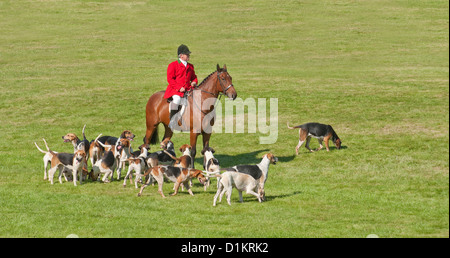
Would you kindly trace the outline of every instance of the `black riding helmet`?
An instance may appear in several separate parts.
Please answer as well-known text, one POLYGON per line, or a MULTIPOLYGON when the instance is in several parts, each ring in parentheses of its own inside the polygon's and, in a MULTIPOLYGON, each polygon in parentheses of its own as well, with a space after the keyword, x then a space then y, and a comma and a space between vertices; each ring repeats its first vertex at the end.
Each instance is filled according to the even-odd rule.
POLYGON ((183 54, 189 55, 191 52, 187 46, 183 44, 181 44, 178 48, 178 55, 183 54))

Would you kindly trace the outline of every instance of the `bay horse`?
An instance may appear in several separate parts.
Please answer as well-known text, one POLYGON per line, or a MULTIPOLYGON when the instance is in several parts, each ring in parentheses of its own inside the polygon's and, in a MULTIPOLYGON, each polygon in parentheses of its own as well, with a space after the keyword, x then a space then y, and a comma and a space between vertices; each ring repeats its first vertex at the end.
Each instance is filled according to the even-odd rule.
MULTIPOLYGON (((198 136, 202 134, 204 148, 208 146, 211 134, 211 130, 204 131, 205 127, 198 128, 198 123, 194 123, 194 118, 201 118, 201 124, 203 124, 204 119, 209 113, 209 116, 214 115, 214 102, 208 109, 202 110, 202 104, 205 100, 213 98, 215 101, 221 93, 234 101, 238 95, 232 83, 232 78, 227 71, 226 65, 221 68, 217 63, 217 70, 210 74, 196 87, 191 91, 184 94, 188 94, 187 100, 188 104, 186 107, 183 117, 189 122, 189 128, 183 128, 187 131, 188 129, 190 132, 191 158, 195 161, 196 149, 196 144, 198 136)), ((166 145, 173 135, 173 131, 169 128, 170 116, 168 100, 163 98, 165 91, 161 91, 153 94, 149 99, 146 106, 146 134, 144 140, 144 144, 157 144, 158 138, 158 125, 163 122, 165 129, 164 137, 161 146, 166 145)), ((210 126, 214 126, 214 120, 211 119, 210 126)), ((192 162, 192 167, 194 167, 194 162, 192 162)))

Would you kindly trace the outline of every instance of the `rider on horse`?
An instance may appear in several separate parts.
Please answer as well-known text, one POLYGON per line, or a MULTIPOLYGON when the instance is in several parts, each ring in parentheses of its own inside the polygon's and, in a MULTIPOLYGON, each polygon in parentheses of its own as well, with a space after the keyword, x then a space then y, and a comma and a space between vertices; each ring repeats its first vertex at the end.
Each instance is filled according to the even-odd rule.
POLYGON ((169 64, 167 71, 167 80, 169 84, 165 92, 164 97, 166 99, 173 98, 170 107, 170 122, 169 127, 172 129, 176 127, 180 118, 182 114, 177 114, 179 110, 179 106, 181 103, 181 98, 184 97, 185 92, 189 91, 196 86, 198 82, 197 77, 194 70, 194 66, 187 62, 190 58, 190 53, 189 48, 183 44, 178 47, 178 60, 173 62, 169 64))

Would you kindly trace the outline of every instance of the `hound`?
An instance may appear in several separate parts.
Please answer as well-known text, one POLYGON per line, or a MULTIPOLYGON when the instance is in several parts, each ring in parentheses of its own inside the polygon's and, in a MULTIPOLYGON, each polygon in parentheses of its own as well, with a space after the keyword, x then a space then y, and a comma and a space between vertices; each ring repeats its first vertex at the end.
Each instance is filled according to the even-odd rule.
POLYGON ((86 139, 85 134, 85 129, 86 125, 85 124, 82 130, 83 138, 83 140, 80 140, 75 134, 71 133, 69 133, 63 136, 62 137, 62 138, 66 144, 66 142, 71 142, 74 148, 74 153, 78 150, 83 149, 88 156, 89 152, 89 148, 90 144, 88 140, 86 139))
POLYGON ((133 140, 135 136, 132 132, 128 130, 124 130, 121 134, 119 138, 116 138, 118 137, 108 136, 104 136, 100 137, 97 141, 93 141, 90 143, 89 150, 89 154, 92 166, 103 154, 104 150, 104 148, 98 143, 100 142, 107 145, 116 145, 117 142, 120 137, 121 138, 125 138, 129 140, 130 142, 133 141, 133 140))
POLYGON ((89 152, 89 157, 92 167, 96 162, 97 160, 101 159, 102 156, 104 152, 104 148, 102 147, 98 141, 93 141, 90 143, 89 152))
POLYGON ((136 173, 135 184, 135 188, 138 188, 138 181, 140 181, 146 168, 146 161, 148 153, 148 148, 149 148, 148 144, 145 145, 141 145, 140 148, 140 153, 135 153, 139 151, 137 151, 131 155, 132 156, 128 159, 129 161, 129 166, 128 171, 124 179, 123 187, 126 187, 126 183, 127 177, 131 176, 130 177, 131 184, 132 182, 132 177, 131 172, 134 170, 136 173))
POLYGON ((129 140, 130 141, 134 141, 132 140, 136 137, 135 136, 130 130, 124 130, 121 134, 119 138, 111 136, 103 136, 98 139, 98 142, 100 142, 106 145, 112 145, 116 144, 117 140, 120 138, 124 138, 129 140))
POLYGON ((263 198, 264 193, 260 187, 259 189, 259 185, 256 179, 249 175, 243 173, 231 171, 228 171, 220 175, 215 175, 222 178, 221 179, 218 184, 218 188, 216 193, 214 197, 213 206, 216 206, 216 202, 220 193, 220 203, 225 192, 227 195, 227 201, 229 205, 231 205, 231 201, 232 188, 235 187, 239 192, 239 199, 242 204, 243 201, 242 190, 249 194, 256 196, 259 202, 261 203, 263 198), (255 193, 254 189, 258 189, 256 190, 260 193, 255 193))
POLYGON ((170 154, 169 152, 165 151, 164 152, 170 156, 173 160, 175 160, 174 166, 176 167, 185 168, 190 168, 193 162, 191 155, 191 151, 192 147, 190 145, 186 144, 183 145, 179 149, 181 153, 182 151, 182 156, 179 157, 181 158, 178 158, 170 154))
POLYGON ((266 180, 267 180, 268 176, 269 165, 272 164, 276 164, 277 161, 278 163, 278 158, 273 155, 274 154, 269 153, 264 155, 263 156, 262 160, 259 164, 255 165, 238 165, 231 168, 228 168, 224 170, 239 172, 250 175, 255 179, 257 180, 259 189, 260 189, 262 198, 261 198, 264 202, 265 198, 265 192, 264 188, 266 180))
MULTIPOLYGON (((117 167, 119 155, 119 151, 117 150, 118 146, 116 145, 104 145, 103 143, 99 142, 100 145, 104 148, 109 148, 109 150, 105 152, 101 158, 95 162, 90 173, 91 178, 95 181, 97 180, 100 173, 104 174, 102 180, 105 184, 110 182, 108 178, 109 176, 113 177, 113 172, 116 167, 117 167)), ((97 142, 98 138, 102 135, 100 134, 93 142, 97 142)))
POLYGON ((159 165, 160 164, 172 165, 174 162, 174 156, 176 160, 176 153, 175 155, 174 145, 172 141, 168 141, 165 145, 161 144, 161 146, 162 150, 148 154, 147 164, 149 168, 155 167, 159 165))
MULTIPOLYGON (((51 162, 51 160, 53 156, 49 151, 45 151, 40 148, 37 144, 38 143, 34 142, 35 145, 39 151, 45 154, 43 158, 44 168, 44 180, 47 180, 48 166, 51 162)), ((65 166, 62 172, 64 176, 66 181, 71 181, 72 179, 72 177, 70 169, 66 167, 65 166)), ((54 151, 53 153, 59 153, 54 151)), ((44 141, 45 143, 45 138, 44 141)), ((51 165, 50 166, 51 168, 51 165)))
POLYGON ((126 138, 119 138, 116 144, 117 151, 119 152, 118 161, 118 167, 116 172, 117 174, 117 180, 120 180, 121 176, 121 172, 124 167, 125 167, 126 163, 130 157, 132 152, 130 140, 126 138))
POLYGON ((62 181, 61 179, 62 175, 65 170, 73 171, 73 161, 75 154, 69 153, 56 153, 49 149, 49 148, 45 140, 46 139, 43 139, 48 152, 52 155, 51 162, 51 167, 49 171, 48 170, 49 179, 52 185, 53 185, 53 178, 56 171, 57 170, 59 170, 59 176, 58 174, 59 181, 62 185, 62 181))
MULTIPOLYGON (((203 167, 207 172, 216 172, 220 171, 220 166, 219 162, 214 156, 215 150, 208 146, 202 150, 201 154, 204 156, 203 167)), ((206 191, 210 184, 210 178, 208 177, 204 187, 205 192, 206 191)))
POLYGON ((309 146, 309 144, 311 137, 317 138, 319 142, 320 146, 316 151, 320 151, 323 147, 322 142, 325 141, 325 145, 328 152, 329 150, 329 139, 331 138, 337 149, 341 149, 341 145, 342 143, 340 139, 335 132, 331 125, 327 125, 318 123, 307 123, 300 125, 292 127, 289 126, 289 123, 287 123, 288 129, 294 129, 299 128, 299 142, 295 149, 298 156, 299 152, 299 149, 306 140, 306 144, 305 146, 310 152, 314 152, 309 146))
MULTIPOLYGON (((182 156, 179 157, 181 158, 175 158, 177 157, 170 155, 171 154, 166 151, 164 152, 167 154, 174 160, 175 160, 175 162, 173 166, 183 168, 190 168, 193 163, 193 161, 191 155, 191 146, 187 144, 185 144, 181 146, 179 150, 182 152, 182 156)), ((192 185, 192 179, 189 179, 189 183, 191 187, 192 185)), ((182 191, 184 191, 184 185, 182 185, 182 191)), ((175 190, 175 184, 173 189, 175 190)))
MULTIPOLYGON (((191 178, 197 177, 200 183, 204 184, 206 179, 201 170, 199 170, 188 168, 183 168, 171 166, 159 165, 148 170, 144 175, 145 176, 150 174, 155 178, 158 183, 158 191, 164 199, 163 188, 164 176, 170 180, 170 181, 175 182, 175 192, 171 196, 177 195, 180 184, 184 184, 184 185, 188 190, 189 194, 193 196, 194 195, 192 191, 189 186, 188 181, 191 178)), ((150 183, 150 177, 145 184, 141 188, 137 196, 141 196, 143 191, 150 183)))
POLYGON ((84 150, 79 150, 74 153, 74 155, 72 165, 72 169, 73 179, 74 185, 77 186, 77 172, 79 175, 79 179, 81 185, 82 183, 83 178, 88 173, 87 169, 87 165, 86 154, 84 150))

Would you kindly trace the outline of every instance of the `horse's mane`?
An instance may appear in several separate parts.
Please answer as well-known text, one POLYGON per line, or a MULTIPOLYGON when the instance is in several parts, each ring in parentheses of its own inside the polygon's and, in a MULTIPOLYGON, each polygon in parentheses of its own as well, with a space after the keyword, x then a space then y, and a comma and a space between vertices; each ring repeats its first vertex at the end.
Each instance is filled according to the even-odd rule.
POLYGON ((211 77, 211 75, 212 75, 216 72, 221 72, 225 70, 222 68, 221 67, 220 71, 217 71, 217 70, 208 75, 204 80, 203 78, 203 80, 200 84, 199 83, 197 87, 199 87, 211 77))

